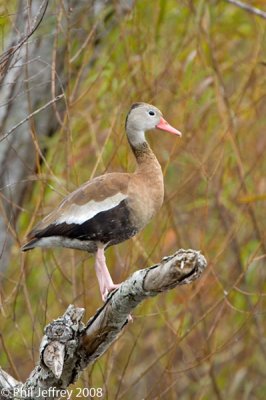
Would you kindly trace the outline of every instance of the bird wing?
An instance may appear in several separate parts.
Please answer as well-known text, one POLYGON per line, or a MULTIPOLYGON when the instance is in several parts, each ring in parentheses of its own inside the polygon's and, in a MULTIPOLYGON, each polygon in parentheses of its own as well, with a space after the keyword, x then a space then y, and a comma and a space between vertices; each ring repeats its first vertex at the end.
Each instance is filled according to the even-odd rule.
MULTIPOLYGON (((130 175, 126 173, 111 173, 97 177, 83 185, 75 191, 71 193, 60 203, 58 207, 44 218, 28 235, 28 239, 38 238, 52 236, 79 237, 78 228, 88 226, 89 221, 92 221, 98 214, 109 213, 110 215, 110 210, 114 209, 121 204, 121 207, 125 208, 125 201, 128 196, 128 188, 130 179, 130 175)), ((83 229, 80 230, 80 237, 84 234, 83 229)))

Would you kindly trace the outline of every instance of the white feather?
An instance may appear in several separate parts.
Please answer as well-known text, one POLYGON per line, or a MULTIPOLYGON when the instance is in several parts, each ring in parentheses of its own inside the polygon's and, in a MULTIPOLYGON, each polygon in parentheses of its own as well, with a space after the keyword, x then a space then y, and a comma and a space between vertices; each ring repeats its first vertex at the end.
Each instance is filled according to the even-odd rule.
POLYGON ((56 220, 56 224, 64 223, 69 224, 75 223, 76 224, 81 224, 90 219, 91 219, 100 212, 109 210, 117 206, 122 201, 128 196, 120 192, 112 196, 107 198, 101 201, 96 201, 92 200, 85 204, 81 206, 76 204, 72 204, 68 210, 64 213, 56 220))
POLYGON ((92 252, 90 251, 94 251, 95 246, 93 242, 84 240, 85 241, 81 241, 77 239, 72 239, 59 236, 51 236, 49 237, 44 237, 39 239, 34 245, 34 246, 42 248, 64 247, 77 249, 92 252))

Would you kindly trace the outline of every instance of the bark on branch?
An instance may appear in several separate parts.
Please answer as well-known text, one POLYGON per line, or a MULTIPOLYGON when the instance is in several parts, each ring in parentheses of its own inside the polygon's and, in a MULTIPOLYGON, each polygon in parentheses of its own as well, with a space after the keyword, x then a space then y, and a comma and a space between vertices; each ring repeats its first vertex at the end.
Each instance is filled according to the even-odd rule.
POLYGON ((81 321, 84 314, 84 309, 70 305, 63 316, 55 320, 46 327, 44 336, 40 348, 40 361, 25 383, 18 382, 0 368, 0 400, 23 398, 27 400, 34 398, 50 400, 59 398, 70 384, 74 383, 84 369, 102 355, 119 336, 128 321, 128 316, 144 299, 174 288, 179 285, 188 284, 200 277, 207 265, 206 259, 199 251, 179 249, 175 254, 163 258, 160 263, 145 269, 136 271, 129 279, 122 283, 120 288, 110 294, 106 302, 86 324, 81 321))

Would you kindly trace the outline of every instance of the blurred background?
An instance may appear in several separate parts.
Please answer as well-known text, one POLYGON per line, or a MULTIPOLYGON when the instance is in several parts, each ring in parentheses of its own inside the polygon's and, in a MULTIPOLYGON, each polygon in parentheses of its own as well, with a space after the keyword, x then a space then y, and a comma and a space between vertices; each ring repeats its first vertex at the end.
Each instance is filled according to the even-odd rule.
MULTIPOLYGON (((147 138, 162 166, 165 178, 165 202, 159 214, 137 237, 106 251, 107 263, 115 282, 124 281, 134 270, 150 266, 180 248, 200 249, 208 261, 208 267, 201 279, 189 286, 181 287, 144 302, 133 314, 134 323, 128 325, 119 340, 91 367, 84 372, 75 387, 104 387, 105 399, 266 399, 266 324, 265 317, 266 295, 265 269, 266 195, 266 20, 224 1, 213 0, 101 1, 49 2, 47 10, 43 1, 0 1, 1 68, 0 93, 0 170, 1 202, 0 239, 1 307, 0 366, 18 379, 25 380, 38 360, 40 343, 45 325, 62 314, 70 303, 86 309, 86 320, 102 305, 93 266, 94 259, 85 253, 66 249, 36 250, 22 254, 20 247, 30 229, 68 193, 90 178, 109 171, 134 171, 135 164, 124 133, 125 117, 132 102, 146 101, 160 108, 168 122, 183 133, 182 139, 157 131, 148 133, 147 138)), ((265 0, 247 2, 266 12, 265 0)))

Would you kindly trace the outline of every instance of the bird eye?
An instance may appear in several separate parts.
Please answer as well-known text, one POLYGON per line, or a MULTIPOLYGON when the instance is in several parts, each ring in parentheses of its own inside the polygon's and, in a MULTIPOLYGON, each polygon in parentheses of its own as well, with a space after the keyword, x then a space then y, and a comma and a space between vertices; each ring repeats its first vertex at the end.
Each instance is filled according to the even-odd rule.
POLYGON ((150 116, 155 116, 155 112, 152 110, 151 110, 148 112, 150 116))

